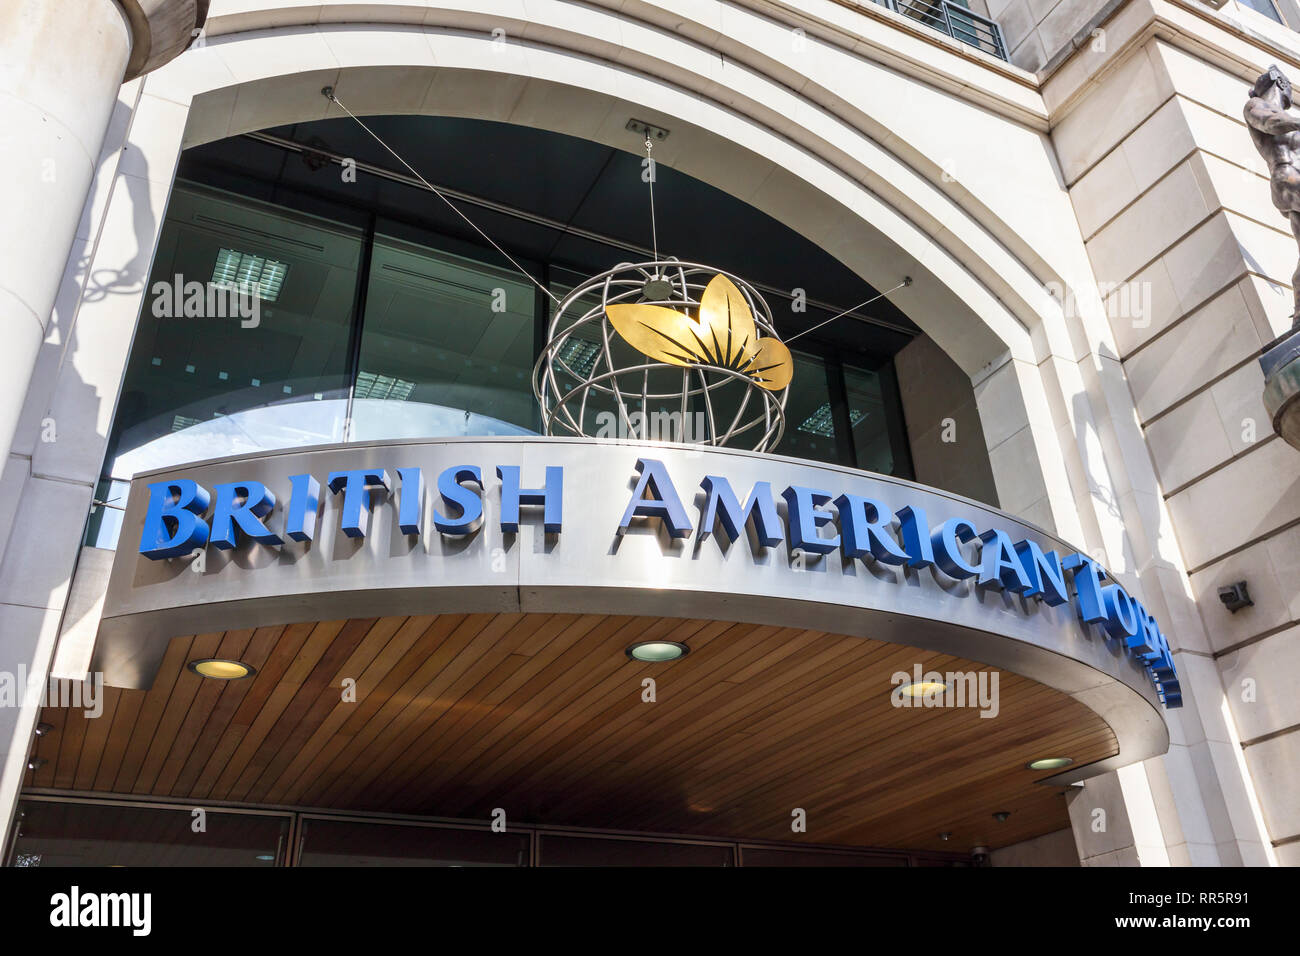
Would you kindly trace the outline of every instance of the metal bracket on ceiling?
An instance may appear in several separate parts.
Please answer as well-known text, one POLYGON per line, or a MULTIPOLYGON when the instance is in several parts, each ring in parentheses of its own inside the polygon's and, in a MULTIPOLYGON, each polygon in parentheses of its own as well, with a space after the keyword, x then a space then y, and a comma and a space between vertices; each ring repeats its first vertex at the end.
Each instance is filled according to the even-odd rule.
POLYGON ((667 138, 670 130, 633 118, 628 120, 625 128, 629 131, 636 133, 644 140, 661 142, 667 138))

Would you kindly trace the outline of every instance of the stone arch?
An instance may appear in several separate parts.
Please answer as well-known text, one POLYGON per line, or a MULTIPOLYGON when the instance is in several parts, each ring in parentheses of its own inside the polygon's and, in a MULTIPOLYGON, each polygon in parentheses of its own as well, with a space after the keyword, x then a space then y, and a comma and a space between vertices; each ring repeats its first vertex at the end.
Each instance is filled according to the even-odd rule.
MULTIPOLYGON (((1033 242, 954 182, 946 190, 900 156, 923 157, 928 147, 896 129, 886 149, 877 141, 887 122, 826 106, 835 93, 819 84, 817 96, 796 94, 790 70, 763 56, 730 68, 690 29, 668 30, 621 19, 597 6, 552 2, 527 19, 518 3, 499 16, 452 2, 418 6, 425 20, 409 23, 413 4, 375 4, 374 22, 294 23, 294 9, 267 1, 281 25, 265 30, 219 31, 258 22, 216 17, 204 46, 146 81, 145 94, 187 107, 182 147, 273 126, 344 115, 319 93, 328 84, 356 115, 399 114, 455 115, 523 124, 628 149, 627 118, 665 123, 674 131, 657 153, 660 160, 780 219, 878 288, 891 288, 906 274, 917 280, 896 301, 977 384, 996 379, 996 386, 977 391, 982 419, 996 418, 999 437, 1025 432, 1016 456, 1028 449, 1036 467, 998 483, 1003 505, 1078 541, 1086 532, 1069 494, 1065 460, 1052 423, 1052 398, 1037 369, 1051 337, 1065 335, 1060 306, 1044 289, 1044 282, 1062 282, 1070 263, 1049 267, 1033 242)), ((988 128, 969 131, 972 141, 1002 128, 1041 140, 1041 133, 973 106, 969 119, 988 128)), ((1045 155, 1037 174, 1050 191, 1056 168, 1045 155)), ((915 96, 931 95, 908 79, 915 96)))

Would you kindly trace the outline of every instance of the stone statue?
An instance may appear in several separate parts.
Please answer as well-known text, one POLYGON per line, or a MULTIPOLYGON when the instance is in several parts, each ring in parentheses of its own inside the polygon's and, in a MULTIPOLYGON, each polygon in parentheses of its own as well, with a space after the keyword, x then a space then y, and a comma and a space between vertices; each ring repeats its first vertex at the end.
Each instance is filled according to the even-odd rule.
MULTIPOLYGON (((1300 244, 1300 118, 1288 112, 1292 102, 1292 88, 1289 80, 1275 65, 1258 78, 1251 90, 1243 113, 1255 145, 1270 169, 1272 202, 1290 221, 1293 233, 1300 244)), ((1292 279, 1296 305, 1292 316, 1294 329, 1300 329, 1300 265, 1292 279)))

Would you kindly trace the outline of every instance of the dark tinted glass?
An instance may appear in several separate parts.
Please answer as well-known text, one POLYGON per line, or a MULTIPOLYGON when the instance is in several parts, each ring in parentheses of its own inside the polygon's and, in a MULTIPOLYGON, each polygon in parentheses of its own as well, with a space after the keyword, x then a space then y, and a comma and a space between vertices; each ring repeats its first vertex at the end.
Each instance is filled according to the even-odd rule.
POLYGON ((141 470, 187 461, 342 440, 347 398, 350 324, 363 239, 358 231, 329 221, 214 190, 177 183, 170 202, 121 393, 106 471, 122 480, 141 470))
POLYGON ((202 819, 202 831, 195 832, 197 820, 191 808, 150 808, 26 801, 20 807, 16 838, 9 862, 11 866, 78 867, 123 866, 275 866, 283 852, 289 819, 285 816, 207 811, 202 819))
POLYGON ((563 835, 541 834, 540 839, 540 866, 733 866, 732 851, 729 846, 720 846, 563 835))
POLYGON ((524 833, 428 826, 393 825, 326 820, 306 819, 304 823, 299 866, 528 866, 529 835, 524 833))
POLYGON ((877 372, 845 366, 844 371, 845 389, 857 467, 882 474, 896 474, 894 457, 887 418, 882 379, 877 372))
POLYGON ((906 857, 900 857, 815 850, 764 848, 744 847, 743 852, 743 864, 747 867, 902 867, 909 865, 906 857))
POLYGON ((390 236, 377 235, 371 261, 353 413, 353 440, 415 437, 530 434, 535 430, 538 415, 530 384, 534 360, 535 288, 518 274, 459 255, 390 236))
POLYGON ((819 357, 795 351, 793 377, 789 388, 784 436, 773 452, 783 455, 837 464, 847 464, 842 460, 840 438, 836 432, 837 423, 825 364, 819 357))

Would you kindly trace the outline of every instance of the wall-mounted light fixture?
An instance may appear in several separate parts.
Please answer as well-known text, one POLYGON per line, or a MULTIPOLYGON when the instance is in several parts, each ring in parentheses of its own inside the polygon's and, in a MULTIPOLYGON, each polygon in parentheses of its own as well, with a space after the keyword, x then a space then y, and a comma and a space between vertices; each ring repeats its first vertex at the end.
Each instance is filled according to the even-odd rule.
POLYGON ((1220 600, 1232 614, 1245 607, 1253 606, 1253 601, 1248 592, 1247 582, 1243 580, 1218 589, 1218 595, 1220 600))

